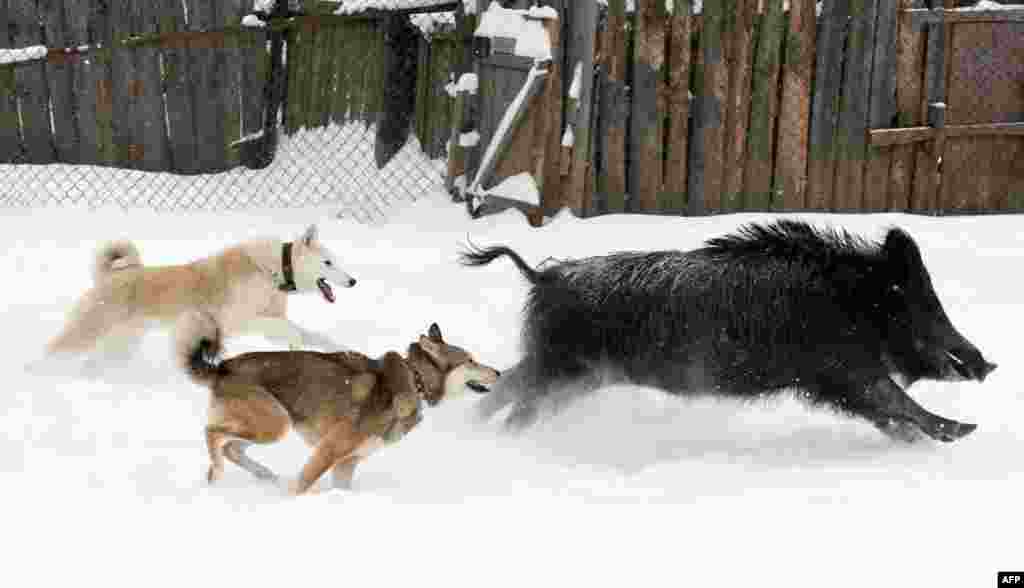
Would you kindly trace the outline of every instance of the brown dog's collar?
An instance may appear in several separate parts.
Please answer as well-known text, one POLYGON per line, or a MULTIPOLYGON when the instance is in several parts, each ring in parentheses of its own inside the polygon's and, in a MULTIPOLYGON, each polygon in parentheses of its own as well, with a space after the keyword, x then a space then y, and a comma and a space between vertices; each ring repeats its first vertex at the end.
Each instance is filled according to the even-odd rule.
POLYGON ((428 404, 433 405, 430 401, 427 391, 425 382, 422 374, 416 366, 414 362, 410 360, 406 360, 407 368, 412 372, 414 379, 414 383, 416 388, 416 392, 419 398, 428 402, 428 404))
POLYGON ((284 282, 278 286, 279 290, 286 292, 293 292, 298 289, 294 280, 294 272, 292 262, 292 254, 293 242, 285 242, 282 248, 282 264, 283 278, 284 282))

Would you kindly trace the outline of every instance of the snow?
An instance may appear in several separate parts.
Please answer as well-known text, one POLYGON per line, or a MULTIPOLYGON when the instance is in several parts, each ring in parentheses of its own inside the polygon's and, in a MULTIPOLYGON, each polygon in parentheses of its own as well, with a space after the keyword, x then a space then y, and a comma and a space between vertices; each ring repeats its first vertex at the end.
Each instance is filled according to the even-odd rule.
POLYGON ((254 14, 248 14, 242 19, 241 24, 243 26, 250 27, 254 27, 261 28, 266 26, 266 23, 254 14))
POLYGON ((454 12, 449 11, 445 12, 439 12, 423 13, 410 15, 410 22, 421 31, 422 34, 428 37, 438 32, 449 31, 453 29, 455 25, 455 17, 454 12))
POLYGON ((539 60, 550 59, 552 55, 550 40, 543 26, 543 20, 549 18, 551 10, 529 9, 508 9, 503 7, 496 1, 492 1, 488 8, 480 17, 475 36, 482 37, 498 37, 515 39, 514 54, 539 60), (536 12, 537 17, 531 17, 531 12, 536 12))
POLYGON ((472 147, 476 146, 479 142, 481 138, 479 132, 475 131, 467 132, 460 133, 459 140, 459 145, 463 147, 472 147))
POLYGON ((541 198, 538 186, 532 174, 527 172, 524 172, 507 178, 487 191, 487 195, 497 196, 520 201, 536 206, 540 206, 541 202, 541 198))
POLYGON ((578 61, 575 66, 572 80, 568 94, 571 99, 575 100, 579 100, 581 95, 582 81, 582 62, 578 61))
POLYGON ((986 11, 997 10, 1024 10, 1024 4, 1003 4, 989 0, 980 0, 977 4, 973 6, 964 7, 957 9, 963 11, 975 11, 982 10, 986 11))
POLYGON ((575 134, 574 125, 570 124, 566 126, 566 128, 561 140, 561 145, 564 147, 573 147, 575 143, 575 134))
POLYGON ((400 10, 407 9, 424 8, 443 5, 449 3, 449 0, 345 0, 341 6, 335 12, 335 14, 352 14, 368 10, 400 10))
MULTIPOLYGON (((385 223, 370 227, 315 209, 180 214, 65 208, 5 211, 0 217, 0 270, 8 277, 0 309, 9 341, 3 353, 4 394, 0 395, 0 478, 4 483, 4 531, 0 536, 7 585, 69 585, 102 568, 103 586, 286 585, 301 577, 345 580, 346 584, 481 586, 697 586, 784 585, 788 587, 984 586, 1020 560, 1020 498, 1024 489, 1024 397, 1020 395, 1019 332, 1011 322, 1024 311, 1019 273, 1005 270, 1024 266, 1024 237, 1019 216, 931 218, 896 215, 800 215, 877 238, 888 225, 902 225, 919 240, 936 289, 953 323, 1001 367, 983 384, 917 384, 911 394, 931 411, 980 424, 974 435, 950 445, 891 443, 866 424, 807 409, 788 399, 752 406, 706 400, 678 401, 647 389, 620 387, 607 390, 521 437, 501 436, 492 425, 473 425, 471 398, 427 411, 419 429, 359 467, 353 492, 333 490, 295 500, 233 468, 212 488, 203 481, 207 456, 202 435, 207 396, 170 366, 168 333, 148 336, 135 363, 112 368, 100 379, 24 371, 88 285, 91 254, 100 240, 135 238, 147 264, 184 263, 240 240, 263 235, 290 237, 313 221, 359 283, 330 307, 315 296, 294 297, 291 318, 370 354, 401 348, 436 320, 451 341, 474 351, 480 360, 505 370, 519 358, 517 340, 526 285, 507 260, 474 270, 456 265, 457 246, 468 238, 478 245, 510 244, 534 265, 549 256, 572 257, 627 249, 690 248, 764 214, 696 218, 620 215, 581 221, 563 213, 539 230, 530 228, 517 211, 472 221, 440 191, 396 211, 385 223)), ((278 445, 249 452, 283 475, 294 475, 310 453, 294 434, 278 445)), ((228 355, 270 346, 255 337, 229 342, 228 355)))
POLYGON ((458 92, 467 92, 474 95, 477 92, 479 84, 478 76, 474 73, 464 73, 459 78, 457 82, 446 84, 445 89, 447 94, 454 98, 458 92))
MULTIPOLYGON (((221 174, 208 174, 195 177, 123 169, 55 164, 47 166, 16 166, 0 164, 0 203, 9 206, 33 206, 42 203, 65 202, 93 207, 109 205, 130 206, 145 205, 171 211, 194 205, 215 209, 226 209, 255 206, 293 207, 304 204, 332 204, 339 213, 370 222, 383 218, 388 204, 442 186, 444 161, 426 161, 416 137, 412 136, 399 153, 379 172, 375 165, 373 143, 377 127, 355 122, 342 125, 333 124, 317 129, 302 129, 290 136, 282 134, 276 157, 267 168, 260 170, 237 168, 221 174)), ((239 140, 248 141, 260 137, 258 131, 239 140)))
POLYGON ((49 49, 45 46, 39 45, 29 46, 14 49, 0 49, 0 65, 5 64, 41 59, 47 55, 49 49))
POLYGON ((262 12, 266 14, 270 14, 274 9, 276 5, 276 0, 254 0, 253 5, 253 11, 258 12, 262 12))

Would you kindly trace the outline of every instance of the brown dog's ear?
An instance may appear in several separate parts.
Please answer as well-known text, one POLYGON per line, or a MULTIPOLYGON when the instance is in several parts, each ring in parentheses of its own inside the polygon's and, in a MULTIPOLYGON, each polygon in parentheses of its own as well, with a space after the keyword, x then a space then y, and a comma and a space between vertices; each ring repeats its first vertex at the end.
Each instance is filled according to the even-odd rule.
POLYGON ((418 342, 420 347, 431 359, 438 367, 443 368, 446 366, 443 356, 442 350, 439 343, 431 338, 421 335, 418 342))
POLYGON ((428 333, 429 337, 434 340, 438 342, 443 342, 441 331, 437 323, 433 323, 429 328, 428 333))

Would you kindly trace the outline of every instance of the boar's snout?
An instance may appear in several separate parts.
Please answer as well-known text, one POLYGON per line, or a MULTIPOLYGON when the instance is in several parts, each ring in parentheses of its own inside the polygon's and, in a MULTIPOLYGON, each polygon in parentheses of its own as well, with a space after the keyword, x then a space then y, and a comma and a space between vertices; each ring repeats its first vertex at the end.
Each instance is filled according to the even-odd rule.
POLYGON ((996 370, 997 365, 986 361, 978 350, 972 347, 961 347, 946 351, 947 369, 947 379, 954 380, 975 380, 981 383, 992 371, 996 370))

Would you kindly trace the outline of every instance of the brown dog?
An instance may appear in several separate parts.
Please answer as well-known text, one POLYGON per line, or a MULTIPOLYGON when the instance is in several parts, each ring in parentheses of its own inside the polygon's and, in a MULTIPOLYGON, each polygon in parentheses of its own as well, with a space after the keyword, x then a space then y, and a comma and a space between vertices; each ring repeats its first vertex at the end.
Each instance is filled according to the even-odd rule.
POLYGON ((469 352, 445 342, 437 325, 431 325, 428 334, 410 345, 406 357, 391 351, 376 360, 355 352, 325 353, 306 351, 253 352, 220 361, 221 333, 216 321, 208 314, 192 313, 184 317, 177 334, 177 352, 180 365, 195 382, 211 389, 211 398, 206 435, 211 463, 207 477, 211 483, 222 477, 225 458, 261 479, 276 480, 275 474, 246 455, 245 448, 252 443, 271 443, 281 440, 292 426, 315 451, 289 489, 295 494, 305 493, 328 470, 333 470, 335 486, 349 488, 356 465, 384 445, 396 442, 421 420, 422 400, 431 406, 463 392, 466 387, 482 393, 497 381, 499 371, 476 362, 469 352))

